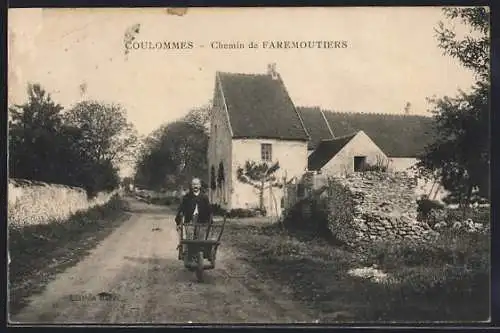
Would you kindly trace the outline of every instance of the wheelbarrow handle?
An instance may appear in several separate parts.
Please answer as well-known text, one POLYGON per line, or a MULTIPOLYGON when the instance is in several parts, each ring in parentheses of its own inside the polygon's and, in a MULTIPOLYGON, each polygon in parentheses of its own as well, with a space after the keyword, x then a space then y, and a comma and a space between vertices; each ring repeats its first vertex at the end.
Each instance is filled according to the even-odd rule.
POLYGON ((223 223, 218 237, 217 242, 220 242, 220 240, 222 236, 226 222, 227 218, 228 217, 224 216, 223 221, 223 223))

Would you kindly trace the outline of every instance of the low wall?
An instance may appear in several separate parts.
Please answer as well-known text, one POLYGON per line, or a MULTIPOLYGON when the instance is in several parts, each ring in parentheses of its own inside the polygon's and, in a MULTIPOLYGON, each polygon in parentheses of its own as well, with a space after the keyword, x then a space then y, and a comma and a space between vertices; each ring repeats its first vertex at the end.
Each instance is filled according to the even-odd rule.
POLYGON ((404 173, 387 173, 367 172, 352 174, 346 177, 314 177, 310 175, 304 177, 303 181, 308 188, 303 198, 288 209, 285 224, 322 233, 327 233, 337 240, 345 244, 355 247, 368 245, 374 241, 406 239, 413 240, 417 242, 431 240, 439 234, 431 229, 427 224, 417 221, 417 194, 415 190, 417 183, 416 179, 404 173))
POLYGON ((34 181, 14 179, 9 179, 8 188, 8 225, 13 226, 22 227, 26 225, 41 224, 45 224, 55 220, 63 221, 78 211, 87 210, 93 207, 106 204, 117 191, 107 193, 101 192, 94 198, 89 200, 85 191, 80 188, 34 181))
MULTIPOLYGON (((336 178, 334 181, 344 187, 353 205, 352 218, 349 223, 342 225, 338 224, 332 226, 332 232, 336 233, 339 238, 353 245, 378 240, 412 239, 417 241, 430 239, 438 234, 427 225, 417 221, 417 207, 415 190, 417 183, 416 179, 403 174, 366 173, 344 178, 336 178)), ((330 220, 335 224, 336 217, 331 215, 330 220)), ((336 212, 331 212, 334 216, 336 212)))

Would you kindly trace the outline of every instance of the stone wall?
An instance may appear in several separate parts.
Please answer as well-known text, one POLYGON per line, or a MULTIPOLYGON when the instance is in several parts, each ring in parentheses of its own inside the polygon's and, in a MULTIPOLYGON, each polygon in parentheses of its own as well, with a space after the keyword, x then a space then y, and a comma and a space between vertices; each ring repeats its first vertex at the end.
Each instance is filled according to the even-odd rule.
POLYGON ((117 191, 109 192, 102 192, 92 199, 88 199, 85 191, 80 188, 27 180, 13 179, 9 179, 8 186, 8 225, 14 227, 23 227, 28 225, 52 223, 54 220, 63 221, 67 219, 73 214, 79 211, 84 211, 93 207, 106 204, 117 191))
POLYGON ((429 240, 437 235, 428 225, 417 221, 417 209, 415 188, 417 184, 415 179, 403 173, 386 173, 367 172, 354 174, 344 177, 330 180, 340 186, 329 186, 328 197, 336 194, 331 192, 332 188, 338 191, 343 188, 351 199, 353 208, 351 220, 341 225, 335 222, 337 219, 335 211, 329 211, 330 230, 341 240, 350 245, 356 245, 377 240, 386 240, 409 239, 417 241, 429 240))
POLYGON ((226 209, 230 207, 231 203, 231 193, 232 181, 231 176, 232 154, 232 135, 227 113, 225 109, 223 97, 221 92, 221 88, 218 80, 216 79, 210 125, 210 133, 208 146, 209 182, 209 195, 212 203, 217 204, 226 209), (222 164, 224 172, 224 182, 221 184, 217 184, 219 169, 222 164), (211 189, 212 178, 212 168, 214 169, 216 189, 211 189))

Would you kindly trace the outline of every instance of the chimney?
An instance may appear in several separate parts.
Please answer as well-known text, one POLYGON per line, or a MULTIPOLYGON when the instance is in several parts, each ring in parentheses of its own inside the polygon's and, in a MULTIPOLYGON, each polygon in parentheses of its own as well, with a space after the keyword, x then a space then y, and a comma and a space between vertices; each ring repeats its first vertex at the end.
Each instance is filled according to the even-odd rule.
POLYGON ((275 80, 279 78, 279 75, 276 70, 276 63, 270 63, 272 64, 268 64, 268 69, 267 74, 269 75, 275 80))

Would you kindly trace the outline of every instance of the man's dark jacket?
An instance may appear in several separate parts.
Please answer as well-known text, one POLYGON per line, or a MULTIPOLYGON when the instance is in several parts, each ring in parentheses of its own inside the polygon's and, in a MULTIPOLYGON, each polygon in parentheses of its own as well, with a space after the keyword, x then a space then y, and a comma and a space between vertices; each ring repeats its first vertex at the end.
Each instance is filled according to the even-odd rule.
POLYGON ((196 204, 198 205, 198 223, 208 223, 211 219, 211 208, 208 196, 200 192, 197 196, 191 191, 183 197, 176 216, 175 220, 178 225, 182 221, 182 217, 184 217, 184 222, 187 223, 191 222, 193 218, 193 214, 195 210, 196 204))

